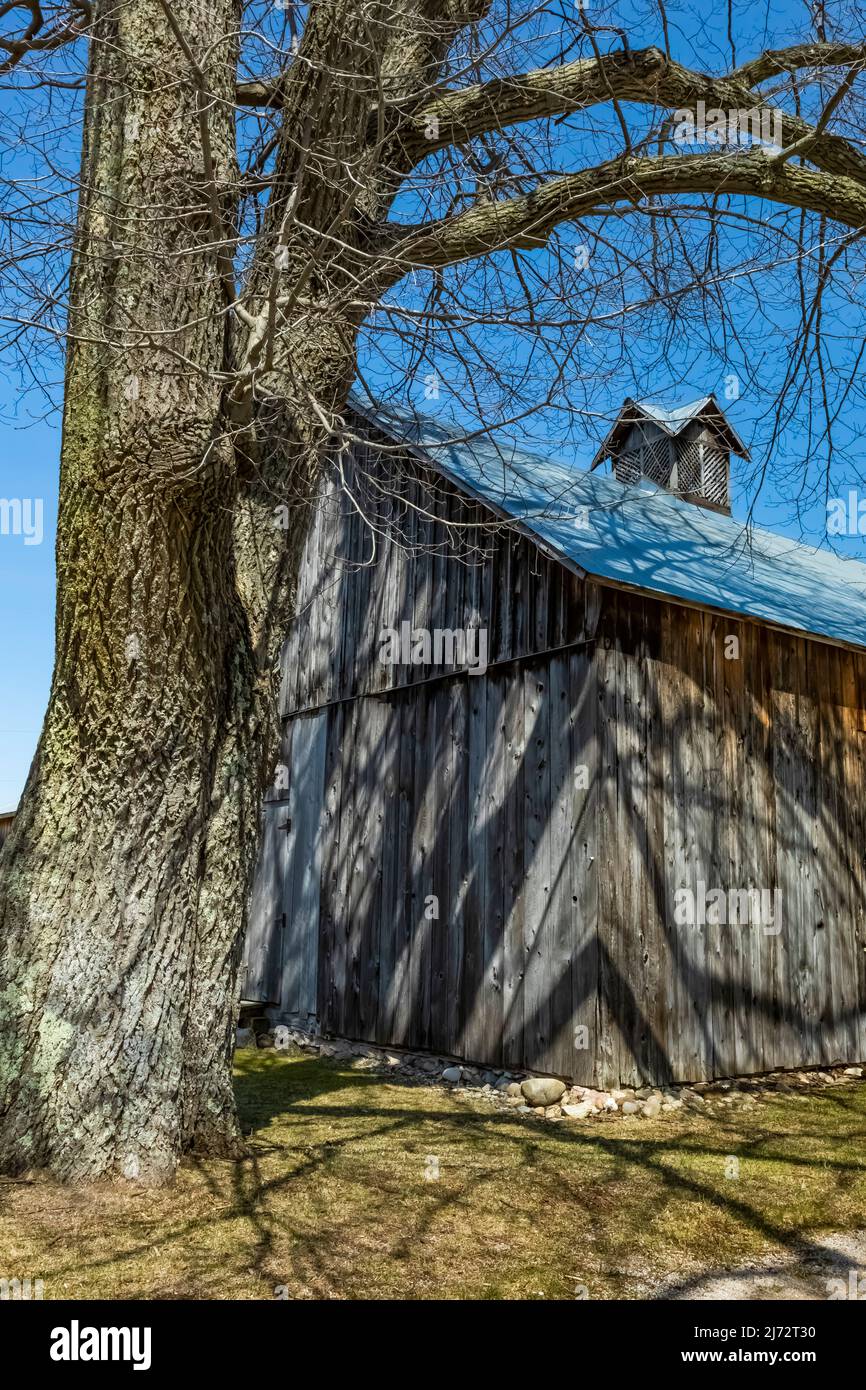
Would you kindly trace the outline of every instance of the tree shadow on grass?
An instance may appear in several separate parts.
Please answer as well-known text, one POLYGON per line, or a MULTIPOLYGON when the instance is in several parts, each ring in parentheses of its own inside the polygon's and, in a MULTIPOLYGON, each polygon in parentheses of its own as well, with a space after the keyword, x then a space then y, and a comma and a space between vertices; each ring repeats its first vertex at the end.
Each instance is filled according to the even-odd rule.
POLYGON ((766 1120, 746 1114, 670 1119, 665 1129, 617 1119, 582 1126, 558 1125, 454 1100, 442 1091, 327 1060, 252 1054, 238 1064, 237 1091, 242 1122, 253 1130, 247 1157, 234 1162, 189 1159, 187 1169, 203 1187, 199 1197, 186 1185, 160 1222, 124 1229, 125 1250, 67 1263, 69 1273, 115 1269, 120 1296, 166 1297, 138 1267, 157 1239, 178 1270, 177 1279, 204 1297, 213 1296, 213 1269, 233 1296, 275 1297, 278 1286, 301 1297, 514 1296, 524 1266, 558 1296, 570 1297, 563 1271, 571 1261, 597 1273, 605 1288, 653 1297, 688 1296, 704 1276, 689 1271, 704 1261, 702 1239, 683 1245, 681 1292, 656 1292, 651 1284, 678 1278, 670 1249, 656 1273, 652 1232, 710 1207, 729 1220, 733 1251, 738 1230, 778 1257, 824 1261, 820 1216, 838 1191, 866 1178, 866 1116, 838 1091, 816 1095, 817 1112, 780 1117, 781 1098, 768 1106, 766 1120), (801 1188, 814 1174, 817 1218, 795 1223, 766 1181, 725 1182, 725 1159, 733 1152, 747 1165, 785 1165, 801 1188), (437 1176, 428 1182, 425 1171, 431 1153, 442 1163, 437 1176), (650 1258, 651 1290, 640 1270, 650 1258))
MULTIPOLYGON (((498 1175, 498 1159, 484 1150, 504 1142, 531 1179, 540 1201, 591 1203, 604 1205, 604 1191, 634 1176, 654 1180, 657 1210, 674 1209, 678 1200, 710 1204, 772 1246, 819 1262, 825 1257, 821 1245, 763 1211, 742 1186, 709 1180, 681 1166, 684 1156, 697 1164, 716 1163, 721 1175, 732 1150, 746 1162, 784 1164, 801 1171, 804 1179, 813 1170, 833 1177, 838 1187, 847 1188, 866 1177, 866 1162, 794 1151, 797 1144, 827 1139, 828 1128, 824 1116, 809 1120, 805 1131, 801 1115, 787 1132, 778 1130, 778 1112, 762 1125, 760 1117, 728 1114, 712 1116, 713 1134, 700 1133, 705 1120, 695 1119, 693 1128, 670 1130, 664 1137, 619 1132, 616 1120, 579 1129, 563 1124, 555 1126, 501 1111, 455 1111, 401 1103, 400 1091, 419 1088, 399 1077, 345 1069, 338 1064, 311 1059, 284 1068, 293 1078, 274 1087, 261 1083, 270 1104, 254 1103, 241 1079, 238 1090, 242 1113, 255 1113, 265 1123, 296 1108, 298 1121, 327 1119, 337 1125, 360 1118, 366 1122, 362 1131, 310 1144, 302 1164, 290 1174, 264 1179, 256 1164, 246 1169, 237 1194, 251 1220, 261 1221, 260 1253, 264 1262, 272 1256, 272 1201, 290 1184, 320 1168, 325 1170, 357 1145, 359 1169, 364 1169, 363 1146, 372 1137, 388 1136, 399 1149, 401 1135, 411 1134, 410 1150, 433 1146, 463 1148, 460 1184, 430 1183, 420 1206, 389 1246, 389 1258, 404 1262, 435 1229, 450 1207, 472 1209, 481 1188, 498 1175), (417 1129, 434 1125, 438 1138, 417 1142, 417 1129), (362 1090, 345 1104, 340 1104, 340 1092, 362 1090), (383 1105, 382 1083, 388 1084, 387 1102, 383 1105), (609 1160, 599 1174, 598 1158, 609 1160)), ((323 1209, 321 1223, 294 1243, 292 1278, 327 1288, 335 1251, 341 1245, 344 1217, 323 1209)), ((832 1091, 814 1096, 822 1111, 864 1121, 859 1134, 848 1135, 849 1142, 866 1139, 866 1120, 851 1099, 832 1091)), ((383 1192, 362 1217, 374 1229, 379 1213, 396 1194, 383 1192)), ((268 1139, 260 1134, 256 1147, 268 1139)))
MULTIPOLYGON (((337 1092, 382 1085, 383 1077, 368 1070, 352 1070, 343 1065, 316 1058, 288 1058, 276 1051, 263 1053, 237 1054, 235 1060, 235 1092, 241 1125, 245 1133, 264 1127, 273 1119, 283 1116, 296 1105, 308 1103, 337 1092)), ((359 1104, 356 1108, 359 1113, 369 1113, 366 1106, 359 1104)))

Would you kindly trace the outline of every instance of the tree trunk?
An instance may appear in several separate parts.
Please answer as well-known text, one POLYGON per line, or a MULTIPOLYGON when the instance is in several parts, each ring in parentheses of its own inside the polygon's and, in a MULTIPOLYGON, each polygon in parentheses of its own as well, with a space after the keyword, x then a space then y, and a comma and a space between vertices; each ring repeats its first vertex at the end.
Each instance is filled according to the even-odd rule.
MULTIPOLYGON (((209 1148, 230 1148, 235 1138, 234 1107, 225 1077, 237 972, 243 879, 254 853, 257 757, 253 743, 255 683, 247 624, 235 582, 232 522, 235 459, 219 428, 226 331, 226 290, 213 244, 196 93, 191 85, 165 80, 167 50, 178 56, 159 4, 141 0, 134 6, 104 6, 91 50, 77 246, 73 270, 59 506, 56 662, 48 713, 20 812, 3 853, 0 907, 0 1162, 9 1171, 44 1164, 65 1178, 88 1178, 111 1172, 157 1182, 173 1172, 181 1149, 202 1137, 209 1148), (220 997, 213 1005, 218 1037, 203 1038, 190 1021, 202 969, 220 997), (201 1052, 221 1051, 222 1068, 202 1067, 201 1052), (220 881, 211 869, 203 894, 204 865, 221 858, 220 881)), ((226 100, 209 113, 214 181, 222 194, 236 184, 231 108, 238 13, 233 0, 173 5, 193 51, 208 54, 207 86, 226 100)))

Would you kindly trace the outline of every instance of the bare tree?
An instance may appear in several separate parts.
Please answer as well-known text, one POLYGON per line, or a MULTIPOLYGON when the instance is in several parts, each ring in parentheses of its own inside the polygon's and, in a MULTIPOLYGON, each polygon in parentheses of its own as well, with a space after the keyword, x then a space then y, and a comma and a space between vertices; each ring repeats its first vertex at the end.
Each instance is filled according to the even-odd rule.
POLYGON ((257 849, 257 808, 275 745, 276 669, 290 615, 298 551, 323 459, 346 443, 346 398, 353 377, 446 373, 462 386, 469 413, 515 423, 543 401, 566 420, 598 409, 595 390, 650 332, 660 355, 679 332, 738 335, 765 309, 767 277, 785 274, 797 293, 796 343, 775 397, 780 428, 789 394, 817 371, 826 435, 856 380, 833 356, 821 369, 821 310, 866 228, 866 156, 862 148, 863 43, 856 9, 831 33, 823 16, 804 15, 802 33, 741 63, 734 47, 692 67, 674 58, 663 0, 648 8, 658 45, 638 48, 604 11, 472 0, 318 0, 306 7, 223 0, 83 0, 0 5, 10 126, 3 204, 6 347, 24 376, 48 388, 52 335, 65 343, 55 674, 43 734, 0 871, 0 1158, 8 1171, 43 1165, 71 1180, 115 1172, 137 1180, 166 1180, 186 1150, 230 1154, 239 1145, 230 1075, 246 898, 257 849), (728 135, 683 133, 700 104, 728 120, 728 135), (738 138, 757 110, 781 139, 738 138), (67 154, 80 131, 80 169, 72 174, 67 154), (290 528, 274 525, 275 508, 289 506, 290 528), (739 319, 727 297, 737 280, 739 319))

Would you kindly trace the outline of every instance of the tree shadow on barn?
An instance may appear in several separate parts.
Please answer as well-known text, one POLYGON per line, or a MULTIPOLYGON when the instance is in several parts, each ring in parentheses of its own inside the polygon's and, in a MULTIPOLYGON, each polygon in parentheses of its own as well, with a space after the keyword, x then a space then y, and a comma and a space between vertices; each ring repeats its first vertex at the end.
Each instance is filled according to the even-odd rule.
MULTIPOLYGON (((346 507, 331 574, 320 577, 329 607, 307 623, 294 649, 300 703, 338 693, 319 707, 327 724, 322 817, 321 894, 317 918, 318 1018, 333 1035, 439 1052, 488 1065, 551 1071, 585 1083, 661 1083, 860 1058, 866 1051, 866 937, 861 848, 866 839, 863 766, 853 718, 866 699, 861 659, 796 637, 583 582, 514 531, 492 535, 481 508, 450 495, 441 503, 447 523, 416 509, 433 495, 428 477, 412 496, 393 484, 376 563, 359 562, 373 496, 346 507), (422 620, 431 630, 482 621, 491 636, 487 675, 395 673, 389 690, 375 647, 381 627, 422 620), (753 927, 682 926, 675 921, 674 892, 700 883, 785 890, 787 920, 778 940, 753 927), (725 659, 722 642, 733 635, 741 647, 737 662, 725 659), (315 683, 336 663, 334 690, 315 683), (400 564, 387 558, 399 534, 400 564)), ((289 921, 281 948, 292 969, 297 922, 289 921)))

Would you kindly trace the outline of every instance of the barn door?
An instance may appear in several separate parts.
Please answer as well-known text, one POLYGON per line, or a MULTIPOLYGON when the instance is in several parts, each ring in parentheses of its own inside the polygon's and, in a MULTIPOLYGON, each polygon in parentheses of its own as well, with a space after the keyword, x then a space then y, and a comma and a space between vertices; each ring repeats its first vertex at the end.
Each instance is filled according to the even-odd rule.
POLYGON ((295 720, 286 727, 278 780, 263 803, 260 854, 251 896, 245 960, 246 971, 242 994, 244 1000, 274 1007, 283 1016, 305 1023, 315 1018, 317 1006, 322 813, 323 809, 327 713, 295 720))
POLYGON ((280 1011, 302 1023, 316 1017, 317 1003, 321 874, 321 844, 324 803, 325 758, 328 715, 324 712, 315 716, 296 719, 293 725, 287 814, 290 824, 285 840, 285 873, 283 881, 282 911, 285 927, 282 933, 280 1011))
POLYGON ((260 853, 251 895, 245 954, 245 975, 242 985, 242 1000, 265 1005, 279 1005, 280 964, 284 926, 284 843, 286 836, 286 804, 278 801, 265 801, 262 808, 260 853))

